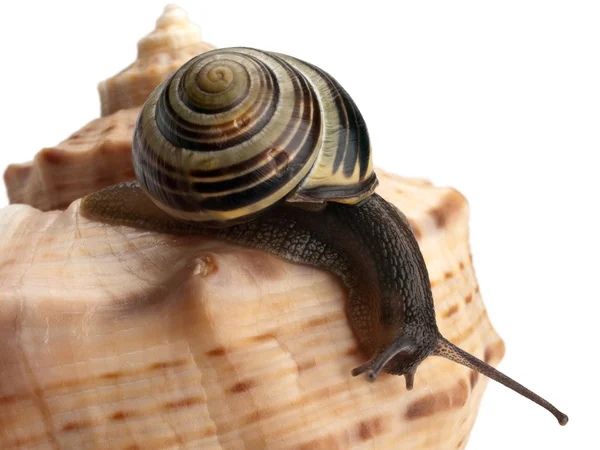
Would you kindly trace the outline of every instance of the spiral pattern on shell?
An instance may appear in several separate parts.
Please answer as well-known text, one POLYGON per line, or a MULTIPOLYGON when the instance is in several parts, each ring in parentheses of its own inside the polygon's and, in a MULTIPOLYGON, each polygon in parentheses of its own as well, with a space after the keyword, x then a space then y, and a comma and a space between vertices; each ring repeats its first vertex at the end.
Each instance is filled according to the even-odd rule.
POLYGON ((357 203, 372 193, 378 183, 373 170, 369 139, 365 123, 358 109, 346 91, 329 75, 315 66, 285 55, 244 48, 231 48, 211 51, 195 57, 166 79, 149 97, 137 121, 133 145, 133 166, 140 184, 158 206, 180 219, 205 222, 208 226, 222 226, 249 219, 282 200, 293 202, 330 202, 357 203))

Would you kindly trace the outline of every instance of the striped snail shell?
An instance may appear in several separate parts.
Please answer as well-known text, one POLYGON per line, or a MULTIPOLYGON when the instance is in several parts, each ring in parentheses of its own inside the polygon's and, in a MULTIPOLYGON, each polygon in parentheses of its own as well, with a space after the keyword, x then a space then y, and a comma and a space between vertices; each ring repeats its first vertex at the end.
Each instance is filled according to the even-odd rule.
POLYGON ((377 184, 366 125, 356 105, 344 89, 330 76, 319 68, 289 56, 246 48, 225 48, 204 53, 189 61, 157 87, 145 103, 137 124, 133 145, 133 166, 140 184, 157 206, 176 218, 203 223, 208 226, 224 226, 249 219, 281 201, 314 203, 333 202, 355 204, 372 194, 377 184))

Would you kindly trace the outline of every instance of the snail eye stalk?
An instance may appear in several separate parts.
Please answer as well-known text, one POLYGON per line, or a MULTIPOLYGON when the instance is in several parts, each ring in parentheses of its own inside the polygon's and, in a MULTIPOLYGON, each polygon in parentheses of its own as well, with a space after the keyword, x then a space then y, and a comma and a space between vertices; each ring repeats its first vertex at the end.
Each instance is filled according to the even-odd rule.
POLYGON ((560 411, 546 400, 522 385, 483 361, 468 353, 453 344, 441 336, 433 354, 450 360, 470 368, 500 383, 541 406, 554 415, 561 426, 568 424, 568 416, 560 411))
POLYGON ((377 354, 372 358, 362 365, 352 370, 352 376, 357 376, 365 372, 369 381, 375 381, 378 375, 388 363, 398 356, 402 356, 402 361, 411 368, 401 374, 405 375, 406 383, 406 387, 409 391, 413 388, 414 380, 414 376, 416 369, 411 361, 415 359, 418 349, 411 339, 405 335, 401 335, 381 352, 377 354))

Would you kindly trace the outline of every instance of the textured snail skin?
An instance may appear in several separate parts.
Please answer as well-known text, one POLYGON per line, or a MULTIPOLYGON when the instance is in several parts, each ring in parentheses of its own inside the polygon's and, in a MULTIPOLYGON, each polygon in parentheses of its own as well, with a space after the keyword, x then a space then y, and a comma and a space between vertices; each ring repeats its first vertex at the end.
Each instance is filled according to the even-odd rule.
POLYGON ((185 65, 154 91, 143 108, 134 133, 133 160, 138 181, 116 185, 85 197, 80 206, 84 217, 114 224, 136 226, 159 232, 204 234, 269 252, 286 260, 327 270, 339 276, 349 291, 346 315, 364 353, 372 358, 352 372, 354 376, 365 372, 374 381, 380 371, 405 376, 407 389, 412 389, 417 366, 429 355, 439 355, 469 367, 514 390, 549 410, 563 426, 569 419, 547 401, 480 360, 450 343, 438 332, 429 277, 421 251, 405 215, 372 191, 377 183, 372 168, 370 148, 364 121, 348 94, 326 72, 290 57, 247 49, 226 49, 202 54, 185 65), (268 116, 256 114, 236 125, 237 119, 228 115, 245 100, 247 94, 256 96, 241 111, 258 107, 272 110, 268 116), (271 78, 258 72, 266 64, 266 73, 282 71, 291 77, 271 78), (274 148, 287 162, 281 167, 269 157, 274 148), (257 66, 252 70, 241 67, 241 61, 248 59, 257 66), (253 94, 252 84, 263 87, 253 94), (240 87, 233 82, 240 76, 242 80, 240 87), (239 156, 230 155, 229 151, 242 152, 239 156), (268 107, 273 98, 281 99, 268 107), (267 118, 276 122, 265 125, 267 118), (238 124, 245 132, 237 133, 238 124))

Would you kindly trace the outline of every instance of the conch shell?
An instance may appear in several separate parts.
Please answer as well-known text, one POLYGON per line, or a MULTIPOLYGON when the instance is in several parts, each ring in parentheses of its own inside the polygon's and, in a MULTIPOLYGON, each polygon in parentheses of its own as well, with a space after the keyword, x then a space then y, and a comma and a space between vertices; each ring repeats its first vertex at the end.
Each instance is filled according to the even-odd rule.
POLYGON ((132 138, 133 130, 140 108, 117 111, 109 116, 97 119, 89 123, 56 146, 45 148, 38 152, 33 161, 9 165, 4 174, 4 178, 10 203, 25 203, 43 211, 67 208, 73 201, 89 193, 119 182, 134 179, 134 174, 131 159, 132 138))
MULTIPOLYGON (((309 267, 288 263, 263 253, 200 236, 172 236, 92 222, 80 216, 78 200, 65 211, 42 212, 25 205, 12 205, 0 211, 0 278, 1 318, 0 449, 24 448, 131 449, 162 448, 247 448, 308 449, 356 448, 440 450, 465 448, 487 380, 461 365, 430 356, 417 370, 414 390, 408 391, 400 378, 383 373, 375 383, 349 376, 351 369, 364 361, 345 317, 346 290, 333 275, 309 267)), ((435 187, 423 181, 400 178, 378 171, 381 184, 378 192, 405 212, 411 221, 429 269, 440 331, 462 348, 495 365, 503 355, 503 344, 488 320, 474 274, 468 242, 468 205, 456 190, 435 187)))
MULTIPOLYGON (((289 263, 257 251, 199 236, 172 236, 90 221, 79 214, 79 197, 134 176, 131 164, 131 137, 140 106, 161 79, 199 52, 210 49, 179 8, 167 7, 154 32, 138 44, 138 62, 99 86, 103 115, 57 146, 40 151, 33 162, 8 167, 5 176, 10 202, 32 205, 12 205, 0 211, 0 375, 0 448, 144 449, 149 448, 235 448, 320 449, 343 448, 464 449, 488 379, 464 367, 441 358, 429 357, 419 367, 412 392, 398 377, 382 374, 373 384, 350 376, 351 369, 364 362, 347 322, 345 311, 346 290, 333 275, 312 268, 289 263)), ((452 342, 493 365, 503 357, 504 345, 492 327, 481 300, 468 243, 468 204, 454 189, 434 187, 428 182, 397 177, 378 170, 379 193, 408 215, 429 269, 440 331, 452 342)))
POLYGON ((198 54, 214 49, 212 45, 203 41, 198 27, 188 20, 186 12, 182 9, 174 5, 168 5, 156 22, 156 29, 138 42, 138 53, 136 61, 118 74, 100 83, 98 87, 101 104, 101 116, 107 116, 119 110, 140 107, 158 84, 170 73, 198 54))

